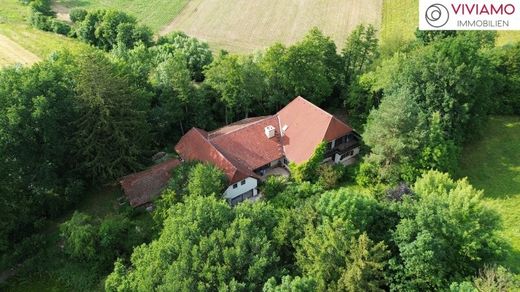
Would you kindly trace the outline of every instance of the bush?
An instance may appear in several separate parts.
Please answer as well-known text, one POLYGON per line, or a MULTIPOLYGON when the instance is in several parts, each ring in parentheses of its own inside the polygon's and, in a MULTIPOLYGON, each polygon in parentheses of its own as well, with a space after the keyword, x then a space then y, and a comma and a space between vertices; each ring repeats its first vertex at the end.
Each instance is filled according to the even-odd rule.
POLYGON ((67 36, 71 31, 71 27, 66 23, 52 18, 50 18, 50 30, 56 33, 67 36))
POLYGON ((32 0, 29 4, 33 12, 38 12, 46 16, 50 16, 54 17, 56 15, 55 14, 51 7, 51 0, 32 0))
POLYGON ((319 175, 317 183, 321 186, 326 190, 332 189, 338 186, 344 176, 345 172, 345 166, 338 164, 333 165, 327 164, 319 165, 318 172, 319 175))
POLYGON ((269 200, 273 198, 284 191, 286 189, 287 185, 287 180, 285 177, 281 176, 269 176, 266 181, 265 181, 261 187, 261 191, 265 199, 269 200))
POLYGON ((96 228, 92 223, 92 217, 88 215, 76 211, 70 220, 62 224, 60 227, 61 236, 63 237, 65 242, 64 246, 65 252, 74 258, 85 260, 93 259, 96 255, 96 248, 97 232, 96 228))
POLYGON ((75 23, 78 22, 83 21, 85 18, 88 12, 84 9, 80 8, 75 8, 71 10, 69 16, 71 21, 75 23))
POLYGON ((38 29, 45 31, 49 31, 51 30, 50 23, 50 17, 46 16, 40 12, 36 11, 32 11, 31 15, 30 16, 30 22, 32 26, 38 29))

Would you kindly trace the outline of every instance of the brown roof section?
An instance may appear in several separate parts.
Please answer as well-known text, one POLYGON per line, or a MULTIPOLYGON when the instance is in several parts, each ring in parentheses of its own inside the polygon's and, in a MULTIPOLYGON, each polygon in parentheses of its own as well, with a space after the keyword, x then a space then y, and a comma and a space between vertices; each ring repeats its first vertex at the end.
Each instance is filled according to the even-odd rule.
POLYGON ((284 152, 288 160, 292 162, 299 163, 304 162, 310 158, 318 144, 324 141, 331 141, 352 132, 351 128, 332 115, 323 110, 305 99, 301 97, 297 97, 281 110, 277 114, 282 128, 287 124, 287 129, 284 134, 283 141, 284 152))
POLYGON ((120 179, 120 183, 124 192, 132 206, 136 207, 152 201, 155 197, 159 195, 170 179, 171 174, 170 171, 181 163, 178 159, 171 159, 153 166, 146 170, 126 176, 120 179))
POLYGON ((214 132, 209 134, 210 140, 213 144, 223 151, 232 155, 231 159, 237 160, 243 164, 249 169, 254 170, 266 164, 283 157, 283 150, 280 144, 280 133, 278 120, 276 116, 268 116, 250 123, 243 127, 230 131, 225 134, 212 138, 214 132), (265 127, 272 125, 276 132, 275 137, 269 139, 265 134, 265 127))
POLYGON ((240 181, 249 176, 254 176, 253 173, 238 161, 223 154, 223 151, 212 144, 208 138, 208 133, 198 128, 193 128, 184 135, 175 147, 176 152, 180 155, 182 159, 189 161, 197 160, 211 163, 224 171, 230 183, 234 183, 240 181))

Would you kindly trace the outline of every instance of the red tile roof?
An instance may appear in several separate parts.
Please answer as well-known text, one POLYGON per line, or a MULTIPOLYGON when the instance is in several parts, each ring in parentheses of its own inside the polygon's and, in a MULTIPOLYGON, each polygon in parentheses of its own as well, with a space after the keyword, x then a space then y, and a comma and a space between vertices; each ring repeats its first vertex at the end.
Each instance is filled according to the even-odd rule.
POLYGON ((304 162, 310 158, 318 144, 324 141, 331 141, 352 132, 351 128, 332 115, 323 110, 305 99, 301 97, 297 97, 286 106, 278 112, 277 117, 278 115, 281 127, 287 126, 283 139, 283 144, 284 152, 288 160, 292 162, 299 163, 304 162))
POLYGON ((224 155, 222 149, 217 149, 217 147, 211 143, 208 137, 208 133, 198 128, 193 128, 184 135, 175 147, 176 152, 180 155, 182 159, 190 161, 197 160, 211 163, 223 170, 227 177, 230 183, 234 183, 240 181, 249 176, 254 176, 251 170, 248 169, 238 161, 232 158, 228 155, 224 155))
POLYGON ((184 135, 174 148, 184 160, 199 160, 212 163, 222 169, 226 174, 231 184, 235 183, 249 176, 255 177, 253 170, 285 156, 292 162, 299 163, 303 162, 310 158, 318 144, 323 140, 331 141, 352 132, 352 128, 333 116, 301 97, 297 97, 275 115, 245 119, 209 133, 200 129, 194 128, 184 135), (275 137, 267 138, 264 131, 265 127, 269 125, 275 128, 275 137), (287 128, 282 138, 281 129, 287 124, 287 128))
POLYGON ((152 201, 155 197, 159 195, 170 179, 171 174, 171 170, 181 163, 179 159, 171 159, 153 166, 146 170, 126 176, 120 179, 120 183, 124 192, 132 206, 136 207, 152 201))

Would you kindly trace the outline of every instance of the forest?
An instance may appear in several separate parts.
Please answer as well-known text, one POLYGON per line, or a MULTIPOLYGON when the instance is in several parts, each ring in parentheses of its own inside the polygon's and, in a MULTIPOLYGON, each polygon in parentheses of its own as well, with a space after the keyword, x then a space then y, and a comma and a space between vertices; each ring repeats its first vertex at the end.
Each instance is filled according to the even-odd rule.
POLYGON ((73 291, 500 291, 519 289, 518 267, 504 266, 504 260, 513 249, 499 233, 502 228, 501 215, 483 203, 483 192, 456 175, 463 147, 489 135, 482 130, 492 115, 520 115, 520 45, 495 46, 496 32, 416 32, 416 39, 391 53, 381 51, 375 27, 360 24, 339 50, 334 42, 316 27, 294 45, 275 44, 253 54, 235 54, 212 50, 208 44, 178 31, 155 39, 150 29, 137 23, 135 18, 120 11, 75 9, 71 13, 72 25, 58 21, 48 8, 48 0, 33 0, 31 23, 36 27, 73 37, 91 46, 76 52, 60 50, 30 67, 14 66, 0 70, 0 265, 3 271, 24 263, 18 274, 47 273, 73 291), (153 155, 162 150, 174 156, 173 146, 192 126, 211 130, 247 117, 267 115, 275 112, 298 95, 344 118, 363 136, 362 156, 356 166, 320 166, 320 147, 308 162, 294 167, 291 178, 271 177, 261 187, 263 200, 231 207, 220 195, 227 184, 221 170, 205 163, 186 163, 173 170, 172 177, 151 214, 125 205, 116 215, 99 218, 76 210, 79 203, 100 186, 111 185, 120 177, 150 167, 153 155), (47 223, 68 213, 73 215, 59 224, 59 239, 46 236, 47 223), (58 258, 52 271, 42 271, 38 263, 58 258), (44 249, 48 244, 61 246, 54 254, 44 249), (140 221, 143 216, 152 216, 145 228, 140 221))

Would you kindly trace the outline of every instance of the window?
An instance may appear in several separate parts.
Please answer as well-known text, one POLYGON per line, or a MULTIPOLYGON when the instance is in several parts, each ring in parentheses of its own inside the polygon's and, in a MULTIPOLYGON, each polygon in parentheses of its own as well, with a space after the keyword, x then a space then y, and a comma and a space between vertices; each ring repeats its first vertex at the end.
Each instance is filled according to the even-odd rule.
POLYGON ((242 180, 241 183, 241 185, 244 185, 246 182, 246 180, 242 180))
POLYGON ((234 184, 233 187, 233 189, 236 189, 238 186, 238 184, 234 184))

